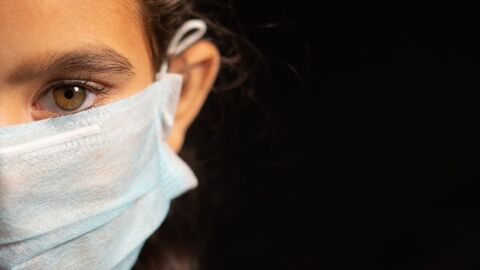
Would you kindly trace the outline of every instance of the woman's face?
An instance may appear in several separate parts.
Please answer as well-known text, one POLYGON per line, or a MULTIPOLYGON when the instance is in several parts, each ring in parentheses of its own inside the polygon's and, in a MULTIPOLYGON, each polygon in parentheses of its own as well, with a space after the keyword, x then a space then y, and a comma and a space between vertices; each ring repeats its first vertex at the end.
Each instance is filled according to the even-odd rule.
POLYGON ((14 124, 25 123, 59 115, 72 113, 123 98, 142 90, 152 82, 154 72, 147 37, 143 27, 135 1, 121 0, 77 0, 73 1, 57 0, 0 0, 0 127, 14 124))

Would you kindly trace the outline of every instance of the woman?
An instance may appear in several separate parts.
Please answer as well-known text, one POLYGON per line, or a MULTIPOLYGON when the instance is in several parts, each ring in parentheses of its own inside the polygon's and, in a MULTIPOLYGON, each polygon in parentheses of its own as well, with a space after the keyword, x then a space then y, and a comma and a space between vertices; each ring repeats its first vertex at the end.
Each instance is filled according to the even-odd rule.
MULTIPOLYGON (((215 20, 212 11, 221 6, 188 0, 27 1, 6 0, 0 3, 0 173, 0 269, 130 269, 136 262, 138 268, 149 267, 156 269, 192 269, 198 265, 198 258, 168 235, 180 235, 178 226, 169 226, 151 238, 156 247, 152 250, 147 247, 137 262, 138 257, 146 241, 163 222, 169 209, 170 201, 197 185, 196 177, 177 155, 184 143, 186 132, 198 115, 216 82, 236 85, 244 79, 242 68, 240 53, 245 43, 215 20)), ((165 223, 175 222, 175 211, 165 223)))

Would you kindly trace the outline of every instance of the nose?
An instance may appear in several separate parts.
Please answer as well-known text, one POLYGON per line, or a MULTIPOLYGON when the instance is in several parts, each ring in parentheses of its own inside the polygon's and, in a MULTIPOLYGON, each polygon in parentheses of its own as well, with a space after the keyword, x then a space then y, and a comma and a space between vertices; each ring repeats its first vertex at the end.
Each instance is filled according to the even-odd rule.
POLYGON ((33 121, 31 114, 31 107, 27 101, 20 95, 16 95, 15 91, 11 91, 3 89, 0 89, 0 127, 3 127, 18 124, 29 122, 33 121))

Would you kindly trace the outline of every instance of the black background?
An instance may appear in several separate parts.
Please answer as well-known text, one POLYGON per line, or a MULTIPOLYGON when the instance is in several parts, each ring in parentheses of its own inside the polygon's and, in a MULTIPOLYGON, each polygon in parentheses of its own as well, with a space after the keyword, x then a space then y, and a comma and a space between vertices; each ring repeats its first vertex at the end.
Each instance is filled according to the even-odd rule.
MULTIPOLYGON (((211 269, 478 269, 480 226, 477 198, 478 78, 478 26, 473 17, 457 16, 447 10, 406 15, 391 9, 359 8, 330 8, 314 7, 306 1, 243 1, 236 1, 238 12, 247 28, 247 36, 264 54, 272 73, 272 79, 258 87, 258 96, 272 116, 274 131, 270 141, 274 148, 265 147, 265 142, 246 141, 236 160, 241 168, 239 178, 232 184, 236 195, 224 201, 229 213, 217 218, 211 269)), ((253 115, 245 121, 255 121, 253 115)))

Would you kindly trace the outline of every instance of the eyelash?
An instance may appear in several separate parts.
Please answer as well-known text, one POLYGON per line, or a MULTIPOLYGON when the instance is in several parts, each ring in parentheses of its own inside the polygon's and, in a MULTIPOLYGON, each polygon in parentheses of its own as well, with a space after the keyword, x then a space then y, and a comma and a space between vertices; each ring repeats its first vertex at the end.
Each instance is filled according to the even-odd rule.
POLYGON ((71 86, 69 85, 78 86, 85 86, 88 88, 92 88, 100 93, 104 94, 108 94, 110 91, 108 84, 101 82, 95 82, 98 80, 96 80, 89 74, 84 73, 80 73, 71 78, 67 78, 60 80, 56 80, 52 83, 48 84, 46 88, 42 93, 42 94, 47 91, 53 89, 54 87, 65 86, 71 86), (91 85, 98 85, 101 87, 95 87, 91 85), (68 82, 70 83, 65 83, 68 82))
POLYGON ((42 91, 41 95, 43 95, 50 91, 60 87, 71 86, 85 87, 87 90, 91 90, 101 95, 106 95, 110 93, 110 89, 107 87, 101 84, 87 80, 81 79, 65 79, 67 80, 62 80, 56 81, 48 85, 44 91, 42 91))

